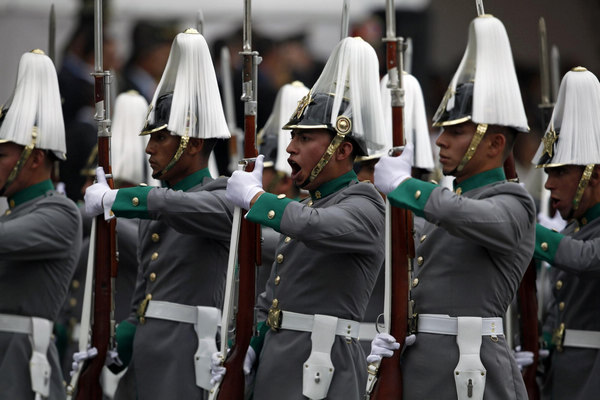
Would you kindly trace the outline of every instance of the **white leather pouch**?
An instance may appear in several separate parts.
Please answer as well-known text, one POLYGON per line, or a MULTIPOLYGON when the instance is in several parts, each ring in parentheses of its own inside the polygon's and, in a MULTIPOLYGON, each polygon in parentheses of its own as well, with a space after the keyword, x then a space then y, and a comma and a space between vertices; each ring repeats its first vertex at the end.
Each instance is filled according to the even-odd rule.
POLYGON ((311 337, 312 345, 311 353, 309 357, 303 365, 303 395, 312 400, 317 400, 326 398, 333 376, 335 368, 332 363, 330 353, 335 337, 338 318, 330 316, 315 314, 314 319, 311 337))
POLYGON ((459 348, 459 361, 455 369, 454 374, 458 400, 482 400, 484 393, 487 372, 480 359, 480 351, 482 340, 482 318, 478 317, 458 317, 457 343, 459 348))

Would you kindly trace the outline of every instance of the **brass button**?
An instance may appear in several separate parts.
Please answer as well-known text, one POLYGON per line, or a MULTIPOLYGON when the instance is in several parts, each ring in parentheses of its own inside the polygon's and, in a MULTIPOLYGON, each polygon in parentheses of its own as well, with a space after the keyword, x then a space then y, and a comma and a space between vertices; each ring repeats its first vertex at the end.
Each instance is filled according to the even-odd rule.
POLYGON ((565 303, 564 302, 560 302, 559 305, 559 309, 560 311, 564 310, 565 306, 565 303))
POLYGON ((156 243, 157 242, 160 240, 160 237, 158 233, 153 233, 151 236, 151 240, 156 243))
POLYGON ((14 199, 11 199, 9 202, 9 206, 12 208, 16 207, 15 206, 15 202, 14 199))
POLYGON ((273 299, 272 303, 272 307, 275 308, 279 307, 278 306, 278 299, 273 299))
POLYGON ((578 225, 576 228, 575 226, 574 233, 576 233, 580 231, 580 227, 578 225))
POLYGON ((74 289, 78 289, 80 286, 80 282, 76 279, 72 281, 72 288, 74 289))
POLYGON ((287 196, 286 195, 282 193, 283 194, 280 194, 276 197, 279 199, 283 199, 287 196))
POLYGON ((146 296, 146 300, 152 300, 152 295, 151 294, 147 294, 146 296))
POLYGON ((157 260, 159 255, 158 252, 154 252, 151 256, 151 260, 153 261, 157 260))
POLYGON ((274 280, 275 285, 279 285, 281 278, 280 276, 276 276, 274 280))
POLYGON ((138 206, 139 204, 139 198, 137 197, 133 197, 132 200, 132 205, 134 206, 138 206))
POLYGON ((273 219, 275 216, 275 212, 274 210, 270 210, 267 215, 268 219, 273 219))
POLYGON ((413 288, 417 286, 419 282, 419 279, 418 278, 414 278, 412 282, 412 286, 413 288))
POLYGON ((547 242, 542 242, 541 245, 541 249, 544 251, 548 251, 548 247, 549 247, 547 242))
POLYGON ((312 199, 307 202, 307 206, 310 207, 313 205, 313 201, 312 199))
POLYGON ((414 197, 416 198, 414 199, 419 199, 421 195, 421 191, 419 190, 418 189, 415 193, 414 197))
POLYGON ((458 188, 457 188, 455 192, 457 195, 461 195, 462 193, 462 188, 460 187, 458 188))
POLYGON ((9 209, 8 208, 5 212, 6 217, 7 216, 11 214, 11 210, 9 209))
POLYGON ((69 303, 71 307, 75 307, 77 304, 77 299, 73 297, 72 297, 69 299, 69 303))
POLYGON ((289 243, 291 241, 291 237, 287 236, 284 240, 285 243, 289 243))
POLYGON ((139 183, 139 186, 143 187, 147 187, 148 185, 148 184, 141 182, 143 183, 139 183))
POLYGON ((322 196, 321 192, 317 190, 316 192, 315 190, 315 195, 316 199, 321 199, 322 197, 322 196))
POLYGON ((555 285, 556 289, 559 290, 562 288, 563 284, 564 283, 560 280, 558 280, 555 285))
POLYGON ((283 262, 284 258, 283 253, 282 255, 281 253, 277 255, 276 259, 277 263, 281 264, 283 262))
POLYGON ((156 280, 156 273, 152 272, 149 276, 150 281, 153 282, 156 280))
POLYGON ((427 237, 427 235, 422 235, 420 239, 421 244, 423 242, 424 242, 427 237))
POLYGON ((582 225, 584 225, 588 223, 587 219, 586 219, 584 216, 581 220, 582 225))
POLYGON ((424 260, 425 259, 421 256, 420 256, 417 258, 417 262, 420 267, 423 264, 424 260))

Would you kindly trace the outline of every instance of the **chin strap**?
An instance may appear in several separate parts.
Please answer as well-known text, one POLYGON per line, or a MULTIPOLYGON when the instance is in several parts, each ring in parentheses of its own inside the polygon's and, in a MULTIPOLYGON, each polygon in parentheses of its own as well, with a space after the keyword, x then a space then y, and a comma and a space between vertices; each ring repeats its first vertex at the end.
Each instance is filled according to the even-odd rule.
POLYGON ((325 152, 312 170, 309 177, 299 186, 303 188, 314 180, 324 168, 330 160, 333 155, 345 138, 351 131, 351 122, 349 118, 343 115, 337 117, 335 129, 336 131, 336 136, 332 140, 325 152))
POLYGON ((185 135, 187 136, 182 136, 177 150, 172 158, 165 168, 154 174, 151 176, 155 179, 159 179, 167 172, 178 162, 186 148, 188 144, 189 140, 189 136, 185 135))
POLYGON ((0 196, 4 194, 8 186, 12 184, 19 174, 24 165, 29 158, 33 150, 34 150, 37 139, 37 126, 34 126, 31 134, 32 138, 30 144, 25 146, 21 154, 19 159, 13 168, 4 186, 0 190, 0 196))
POLYGON ((453 174, 456 172, 461 172, 465 166, 471 159, 476 151, 478 146, 486 132, 489 124, 478 124, 475 132, 467 150, 460 163, 458 166, 451 174, 453 174))
POLYGON ((595 164, 587 164, 583 172, 578 185, 573 202, 572 210, 571 210, 569 218, 570 219, 575 211, 578 209, 583 196, 584 192, 588 185, 591 178, 592 174, 595 164))

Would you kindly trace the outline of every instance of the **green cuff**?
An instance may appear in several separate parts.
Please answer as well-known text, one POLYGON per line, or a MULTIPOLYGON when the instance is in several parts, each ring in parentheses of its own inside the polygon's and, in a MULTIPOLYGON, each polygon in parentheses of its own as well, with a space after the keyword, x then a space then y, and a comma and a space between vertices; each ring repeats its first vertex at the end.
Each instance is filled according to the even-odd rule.
POLYGON ((136 329, 136 325, 135 325, 125 320, 118 324, 116 330, 116 334, 117 350, 119 357, 125 366, 127 366, 131 360, 133 348, 133 342, 136 329))
POLYGON ((393 206, 411 210, 416 215, 420 217, 425 217, 424 213, 424 209, 431 193, 436 187, 438 186, 432 183, 419 180, 420 179, 409 178, 400 184, 398 187, 388 194, 388 198, 393 206))
POLYGON ((285 209, 290 202, 294 201, 281 195, 278 196, 270 193, 263 193, 257 200, 246 215, 246 219, 252 222, 267 226, 279 232, 280 232, 280 224, 285 209))
POLYGON ((147 198, 149 191, 153 189, 153 187, 147 186, 137 186, 139 187, 124 188, 118 190, 116 198, 111 210, 117 217, 134 218, 150 219, 147 208, 147 198))
POLYGON ((262 349, 264 343, 264 339, 266 334, 269 328, 264 321, 258 323, 257 328, 258 335, 251 338, 250 345, 254 350, 257 356, 259 356, 262 349))
POLYGON ((534 252, 534 258, 540 260, 545 261, 551 264, 553 263, 559 244, 564 235, 544 227, 540 224, 536 224, 536 240, 534 252))
POLYGON ((543 331, 542 335, 543 341, 543 348, 548 350, 552 350, 556 347, 555 346, 553 342, 553 336, 552 332, 543 331))

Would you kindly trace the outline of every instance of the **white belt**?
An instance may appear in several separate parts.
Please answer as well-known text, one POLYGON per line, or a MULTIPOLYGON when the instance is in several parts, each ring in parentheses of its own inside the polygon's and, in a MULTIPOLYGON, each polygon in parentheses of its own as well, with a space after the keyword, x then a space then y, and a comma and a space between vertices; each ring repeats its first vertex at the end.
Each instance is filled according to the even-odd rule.
MULTIPOLYGON (((427 333, 451 335, 457 335, 458 329, 458 325, 457 318, 439 314, 418 314, 418 333, 427 333)), ((482 330, 481 335, 490 336, 503 335, 503 323, 502 318, 498 317, 493 318, 482 318, 482 330)))
POLYGON ((177 322, 182 322, 192 324, 196 324, 198 321, 198 314, 197 307, 193 306, 169 302, 150 300, 144 315, 147 318, 151 318, 167 320, 177 322))
POLYGON ((32 318, 24 316, 16 315, 0 314, 0 332, 18 333, 25 334, 32 334, 32 318))
MULTIPOLYGON (((315 315, 297 313, 288 311, 281 311, 282 318, 280 328, 284 329, 307 332, 312 332, 315 315)), ((337 322, 336 331, 335 330, 336 335, 343 336, 347 338, 351 338, 358 339, 360 323, 352 320, 340 319, 338 318, 337 322)))
POLYGON ((29 335, 32 348, 32 355, 29 364, 32 390, 36 393, 36 398, 48 397, 50 389, 51 366, 47 358, 47 354, 52 334, 53 322, 43 318, 4 314, 0 314, 0 332, 4 332, 25 334, 29 335))
POLYGON ((600 349, 600 331, 577 330, 569 329, 565 330, 563 346, 566 347, 574 347, 585 348, 600 349))

